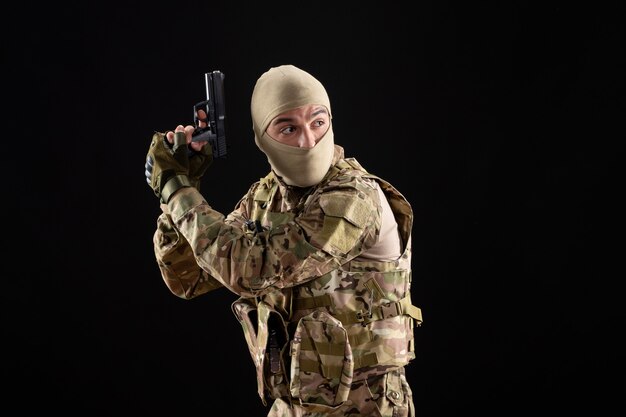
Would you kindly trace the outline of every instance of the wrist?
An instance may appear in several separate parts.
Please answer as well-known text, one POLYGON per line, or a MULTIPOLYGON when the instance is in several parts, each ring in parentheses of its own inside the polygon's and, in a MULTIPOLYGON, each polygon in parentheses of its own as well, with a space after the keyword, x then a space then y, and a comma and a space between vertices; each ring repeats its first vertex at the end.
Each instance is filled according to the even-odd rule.
POLYGON ((172 177, 166 183, 161 191, 161 199, 163 203, 167 203, 172 196, 175 192, 182 188, 189 187, 193 186, 187 175, 180 174, 172 177))

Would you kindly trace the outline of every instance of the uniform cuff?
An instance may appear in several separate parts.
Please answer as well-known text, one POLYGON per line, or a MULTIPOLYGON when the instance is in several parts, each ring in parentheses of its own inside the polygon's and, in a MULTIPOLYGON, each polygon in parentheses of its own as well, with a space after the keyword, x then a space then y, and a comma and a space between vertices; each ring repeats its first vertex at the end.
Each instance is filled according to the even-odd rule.
POLYGON ((167 205, 171 214, 172 219, 177 223, 183 215, 191 209, 203 203, 204 199, 197 189, 193 187, 186 187, 180 189, 171 197, 167 205))

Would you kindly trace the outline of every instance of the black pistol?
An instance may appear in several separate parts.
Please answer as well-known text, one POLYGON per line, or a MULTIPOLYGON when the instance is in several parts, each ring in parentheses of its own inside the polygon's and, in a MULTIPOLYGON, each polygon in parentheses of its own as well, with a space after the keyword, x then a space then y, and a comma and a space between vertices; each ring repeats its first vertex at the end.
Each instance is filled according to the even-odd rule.
POLYGON ((206 100, 198 103, 194 105, 194 123, 196 127, 192 135, 192 141, 207 141, 212 148, 213 158, 225 158, 227 150, 225 131, 225 114, 224 91, 223 85, 224 75, 221 71, 214 71, 205 73, 206 89, 206 100), (206 113, 206 118, 199 118, 198 110, 202 110, 206 113), (200 122, 206 123, 206 127, 200 127, 200 122))

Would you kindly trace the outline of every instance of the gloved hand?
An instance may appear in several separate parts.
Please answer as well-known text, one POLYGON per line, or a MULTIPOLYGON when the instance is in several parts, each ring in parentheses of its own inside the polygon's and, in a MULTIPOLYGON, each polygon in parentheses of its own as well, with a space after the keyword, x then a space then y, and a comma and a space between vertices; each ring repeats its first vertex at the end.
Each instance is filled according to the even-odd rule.
POLYGON ((211 144, 206 143, 199 151, 189 148, 189 178, 193 186, 199 190, 200 188, 201 179, 204 174, 213 161, 213 156, 211 144))
POLYGON ((172 194, 179 189, 183 187, 192 186, 191 182, 188 176, 190 165, 187 143, 185 132, 175 132, 174 137, 174 142, 171 147, 164 134, 158 132, 153 135, 149 150, 146 158, 145 171, 146 179, 149 185, 162 203, 167 203, 172 194))

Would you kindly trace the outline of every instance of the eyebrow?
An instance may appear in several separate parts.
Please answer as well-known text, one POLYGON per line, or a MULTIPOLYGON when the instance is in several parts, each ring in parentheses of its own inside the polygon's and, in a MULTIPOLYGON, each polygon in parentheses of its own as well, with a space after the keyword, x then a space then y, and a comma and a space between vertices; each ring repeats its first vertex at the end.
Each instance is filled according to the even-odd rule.
MULTIPOLYGON (((274 125, 279 124, 285 122, 292 122, 294 119, 290 117, 282 117, 284 118, 279 118, 274 120, 271 125, 274 125)), ((317 116, 320 114, 328 114, 328 113, 324 107, 320 107, 310 115, 313 117, 317 116)))
POLYGON ((325 108, 324 107, 320 107, 319 109, 312 113, 312 116, 316 116, 320 114, 327 114, 327 112, 325 108))

